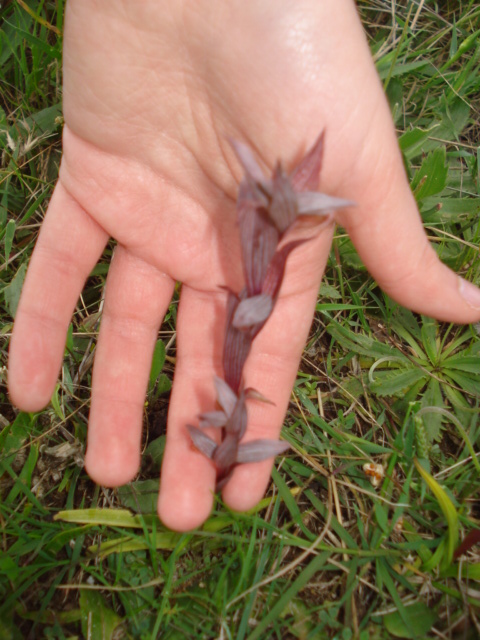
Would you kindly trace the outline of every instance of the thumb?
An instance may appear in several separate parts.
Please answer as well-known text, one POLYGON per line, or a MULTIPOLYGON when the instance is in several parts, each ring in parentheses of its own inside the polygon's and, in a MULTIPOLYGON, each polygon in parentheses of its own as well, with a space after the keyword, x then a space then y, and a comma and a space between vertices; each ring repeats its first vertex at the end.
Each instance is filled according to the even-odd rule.
POLYGON ((385 292, 402 305, 414 311, 445 321, 460 323, 470 323, 480 318, 480 289, 458 276, 440 260, 427 238, 417 206, 408 182, 387 104, 384 98, 385 107, 370 130, 362 155, 362 169, 357 172, 357 177, 350 185, 348 196, 356 201, 358 206, 341 214, 338 219, 348 232, 366 267, 385 292))

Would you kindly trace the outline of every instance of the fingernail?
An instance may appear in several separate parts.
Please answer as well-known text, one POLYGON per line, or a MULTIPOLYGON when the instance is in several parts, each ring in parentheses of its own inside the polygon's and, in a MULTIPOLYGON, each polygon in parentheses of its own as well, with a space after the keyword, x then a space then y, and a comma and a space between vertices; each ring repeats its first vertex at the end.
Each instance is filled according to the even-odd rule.
POLYGON ((461 295, 470 307, 480 311, 480 289, 470 282, 460 277, 459 278, 459 291, 461 295))

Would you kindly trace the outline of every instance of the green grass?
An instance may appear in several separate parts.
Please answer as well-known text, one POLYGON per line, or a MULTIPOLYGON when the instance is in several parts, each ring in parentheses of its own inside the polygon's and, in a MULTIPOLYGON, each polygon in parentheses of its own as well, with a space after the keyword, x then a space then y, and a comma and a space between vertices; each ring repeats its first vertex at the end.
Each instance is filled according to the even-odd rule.
MULTIPOLYGON (((88 281, 70 328, 61 379, 50 407, 36 415, 18 413, 8 402, 4 371, 0 391, 0 638, 234 638, 365 639, 412 638, 478 638, 480 634, 480 547, 474 545, 459 559, 454 551, 469 532, 480 528, 480 327, 441 324, 400 309, 369 278, 342 229, 338 230, 283 433, 293 449, 274 474, 268 494, 256 510, 245 514, 230 513, 219 501, 203 529, 183 536, 165 530, 154 513, 173 353, 162 348, 174 336, 176 307, 173 303, 160 333, 146 411, 148 437, 140 479, 116 492, 94 486, 81 467, 88 411, 92 345, 97 334, 102 292, 111 252, 108 248, 88 281), (383 476, 375 488, 363 468, 370 462, 381 466, 383 476)), ((480 144, 480 9, 475 1, 421 2, 359 1, 360 11, 391 107, 407 168, 428 235, 443 261, 472 281, 479 283, 480 144)), ((9 335, 25 270, 54 183, 60 157, 61 108, 59 91, 63 1, 4 3, 0 13, 0 246, 1 364, 5 366, 9 335)))

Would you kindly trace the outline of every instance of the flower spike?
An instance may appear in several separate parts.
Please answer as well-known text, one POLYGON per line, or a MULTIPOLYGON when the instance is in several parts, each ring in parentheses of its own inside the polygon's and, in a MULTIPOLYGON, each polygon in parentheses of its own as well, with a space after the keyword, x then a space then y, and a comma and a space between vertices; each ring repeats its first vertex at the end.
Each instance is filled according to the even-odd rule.
POLYGON ((334 211, 344 207, 355 206, 353 202, 317 192, 323 159, 324 137, 323 131, 304 157, 289 174, 278 161, 270 178, 266 177, 250 148, 242 142, 231 140, 231 144, 246 174, 238 187, 237 213, 245 286, 239 294, 228 290, 225 336, 223 354, 224 379, 218 377, 214 380, 219 408, 199 415, 199 428, 187 425, 193 445, 214 463, 217 473, 217 491, 224 487, 238 464, 259 462, 283 453, 289 448, 288 443, 267 439, 263 439, 242 443, 247 427, 248 418, 246 400, 250 399, 270 402, 258 392, 243 386, 243 370, 254 340, 274 311, 284 277, 287 260, 292 251, 310 240, 306 238, 283 242, 296 222, 308 216, 321 220, 316 229, 333 222, 334 211), (220 430, 221 440, 218 444, 203 431, 206 426, 220 430))

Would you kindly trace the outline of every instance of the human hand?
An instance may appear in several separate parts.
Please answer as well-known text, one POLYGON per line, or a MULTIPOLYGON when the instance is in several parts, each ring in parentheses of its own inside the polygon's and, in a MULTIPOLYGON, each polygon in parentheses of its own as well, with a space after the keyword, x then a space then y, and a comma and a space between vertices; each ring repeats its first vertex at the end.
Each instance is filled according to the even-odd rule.
MULTIPOLYGON (((115 0, 68 0, 64 50, 64 153, 58 181, 33 255, 18 308, 11 344, 9 382, 12 400, 24 410, 37 411, 48 403, 60 368, 68 325, 83 284, 110 236, 118 243, 109 272, 93 375, 86 466, 93 479, 106 486, 121 485, 135 477, 139 465, 143 409, 152 352, 160 324, 170 302, 175 281, 183 282, 177 327, 177 363, 169 411, 167 440, 159 499, 159 517, 173 529, 186 530, 202 524, 211 509, 216 472, 209 461, 193 448, 185 427, 202 411, 210 410, 215 396, 213 380, 220 372, 226 296, 219 286, 241 289, 242 275, 234 202, 241 170, 227 141, 230 137, 250 144, 265 167, 271 168, 279 157, 292 167, 323 129, 327 134, 320 189, 326 193, 357 202, 357 208, 337 214, 371 273, 390 296, 411 309, 446 321, 471 322, 480 318, 480 292, 464 284, 470 303, 461 295, 458 277, 442 264, 429 246, 404 171, 391 118, 352 0, 253 3, 235 2, 170 3, 147 0, 141 3, 119 3, 115 0)), ((330 228, 290 256, 279 300, 274 313, 254 343, 245 371, 245 381, 276 404, 251 403, 246 439, 278 437, 311 321, 332 235, 330 228)), ((222 493, 227 504, 238 511, 254 506, 264 493, 272 463, 239 466, 222 493)))

